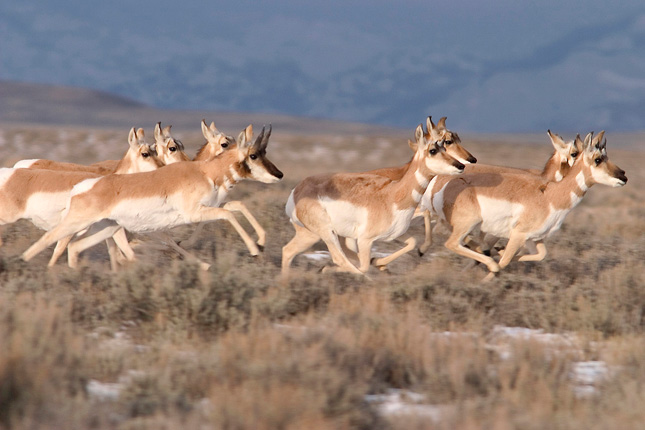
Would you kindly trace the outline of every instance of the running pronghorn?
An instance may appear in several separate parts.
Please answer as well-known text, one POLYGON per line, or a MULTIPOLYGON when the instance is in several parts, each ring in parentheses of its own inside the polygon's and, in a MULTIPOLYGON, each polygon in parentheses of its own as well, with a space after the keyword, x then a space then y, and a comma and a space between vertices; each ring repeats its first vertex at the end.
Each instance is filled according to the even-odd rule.
MULTIPOLYGON (((553 146, 554 150, 541 171, 530 169, 523 169, 501 166, 481 164, 473 165, 467 165, 463 174, 493 173, 506 174, 523 174, 536 175, 546 182, 559 182, 569 170, 578 156, 582 149, 575 144, 574 140, 566 142, 558 135, 546 130, 553 146)), ((426 221, 425 240, 423 244, 419 247, 420 254, 424 254, 432 244, 432 229, 430 226, 431 203, 430 201, 432 197, 431 192, 435 184, 442 184, 454 178, 450 176, 439 175, 434 178, 423 197, 416 216, 422 211, 426 221)), ((485 239, 482 237, 479 245, 483 246, 487 253, 497 240, 493 235, 488 235, 485 239)), ((597 137, 600 141, 604 134, 604 130, 597 137)))
MULTIPOLYGON (((415 133, 417 146, 415 155, 401 178, 396 181, 375 174, 351 173, 325 174, 306 178, 293 190, 286 204, 286 211, 297 233, 282 251, 282 272, 285 279, 288 274, 290 264, 294 257, 322 239, 328 248, 335 265, 324 270, 365 274, 369 269, 372 243, 377 240, 393 240, 407 231, 414 212, 433 175, 441 173, 446 174, 463 172, 464 165, 446 153, 444 146, 435 141, 426 141, 423 128, 420 124, 415 133), (351 263, 341 248, 339 236, 356 240, 360 267, 351 263)), ((408 246, 399 252, 407 252, 415 246, 414 238, 409 238, 406 242, 408 246)))
POLYGON ((625 185, 627 181, 625 173, 608 159, 606 148, 606 139, 602 142, 589 133, 583 142, 576 136, 576 146, 582 148, 582 152, 560 182, 546 182, 541 178, 523 174, 513 174, 491 173, 462 175, 455 179, 447 178, 447 183, 434 183, 430 191, 432 208, 450 227, 452 231, 444 246, 456 253, 473 259, 486 265, 490 272, 484 280, 489 280, 501 269, 507 266, 522 246, 536 243, 537 253, 521 256, 519 261, 538 261, 545 257, 544 239, 559 229, 565 217, 581 200, 590 187, 597 183, 617 187, 625 185), (463 241, 478 226, 482 232, 501 238, 507 238, 508 242, 499 263, 492 258, 465 247, 463 241))
POLYGON ((278 182, 284 176, 267 157, 266 150, 271 131, 270 127, 267 133, 264 128, 255 142, 248 140, 246 131, 241 132, 237 146, 210 161, 202 162, 178 162, 155 171, 129 175, 110 175, 81 182, 73 189, 67 210, 61 222, 23 253, 23 259, 27 261, 56 241, 80 231, 103 219, 113 221, 115 225, 102 229, 103 238, 110 237, 121 227, 134 232, 147 232, 161 230, 184 224, 222 219, 228 220, 238 232, 253 255, 257 255, 260 251, 224 203, 222 208, 218 207, 235 184, 243 180, 252 180, 268 183, 278 182))
MULTIPOLYGON (((235 147, 235 139, 220 132, 212 121, 209 128, 202 119, 202 132, 207 141, 199 150, 194 160, 208 161, 220 155, 224 151, 235 147)), ((155 128, 155 146, 158 150, 159 158, 169 164, 181 161, 190 161, 185 153, 181 142, 173 137, 170 132, 171 126, 167 126, 162 129, 159 122, 155 128)), ((83 251, 93 246, 102 240, 103 234, 98 227, 93 229, 94 233, 68 244, 68 265, 73 268, 77 266, 79 254, 83 251)), ((240 212, 252 226, 258 236, 257 247, 263 249, 266 239, 266 232, 242 202, 238 201, 231 201, 226 203, 225 208, 231 211, 240 212)), ((187 259, 198 263, 203 270, 208 270, 210 264, 204 262, 177 244, 170 235, 162 231, 155 231, 152 236, 156 241, 168 246, 187 259)), ((120 228, 113 237, 127 261, 134 261, 135 256, 128 244, 124 229, 120 228)), ((246 140, 250 142, 253 136, 253 128, 250 124, 243 132, 246 140)), ((181 242, 184 247, 194 237, 199 235, 200 228, 203 224, 199 222, 190 240, 181 242)), ((62 252, 61 250, 52 256, 49 265, 53 265, 62 252)), ((69 241, 71 236, 61 241, 69 241)), ((253 253, 255 249, 251 248, 249 252, 253 253)), ((106 226, 114 226, 113 222, 106 226)))
MULTIPOLYGON (((38 227, 48 231, 60 222, 62 214, 68 202, 70 193, 74 185, 86 179, 101 177, 97 174, 83 171, 66 171, 46 170, 34 168, 1 168, 0 173, 0 226, 22 219, 28 219, 38 227)), ((150 171, 158 168, 162 164, 157 160, 155 150, 143 141, 143 134, 131 128, 128 139, 130 147, 119 164, 116 174, 134 171, 150 171)))
MULTIPOLYGON (((162 129, 160 121, 155 125, 154 132, 155 142, 152 147, 155 151, 161 166, 181 161, 191 160, 185 153, 183 144, 178 140, 172 137, 170 124, 162 129)), ((67 247, 68 255, 68 266, 76 267, 80 253, 98 243, 94 241, 95 235, 102 229, 102 225, 96 225, 91 229, 90 233, 86 234, 70 243, 72 236, 60 240, 47 266, 52 267, 67 247)), ((110 257, 112 269, 117 270, 116 262, 123 259, 134 260, 134 252, 130 246, 124 229, 120 229, 111 236, 119 249, 110 248, 110 257)), ((159 236, 157 239, 177 252, 184 257, 194 260, 203 265, 205 264, 176 244, 171 238, 159 236)), ((139 129, 137 134, 142 140, 143 136, 143 129, 139 129)), ((63 163, 59 168, 66 166, 76 166, 69 163, 63 163)), ((105 164, 114 164, 111 160, 105 164)))
MULTIPOLYGON (((439 142, 445 149, 448 154, 465 165, 477 163, 477 159, 461 145, 461 140, 457 133, 447 129, 445 124, 447 117, 442 117, 435 126, 431 116, 428 116, 426 120, 426 131, 423 135, 427 141, 439 142)), ((362 173, 383 176, 392 180, 400 180, 409 167, 411 161, 402 166, 377 169, 362 173)), ((417 211, 413 217, 424 216, 426 232, 426 243, 431 235, 430 213, 427 211, 417 211)), ((345 242, 346 248, 357 253, 357 248, 356 241, 346 237, 345 242)), ((408 144, 414 153, 416 153, 418 144, 416 140, 414 141, 408 140, 408 144)), ((419 251, 422 255, 425 250, 422 252, 420 247, 419 251)), ((380 267, 384 269, 385 265, 380 267)))
POLYGON ((29 159, 18 161, 12 168, 20 168, 41 169, 61 171, 78 171, 94 173, 100 175, 104 175, 114 173, 124 174, 137 172, 154 170, 160 165, 155 153, 154 148, 146 144, 144 131, 141 127, 137 130, 131 128, 128 140, 130 148, 120 160, 108 160, 90 165, 86 165, 42 159, 29 159))

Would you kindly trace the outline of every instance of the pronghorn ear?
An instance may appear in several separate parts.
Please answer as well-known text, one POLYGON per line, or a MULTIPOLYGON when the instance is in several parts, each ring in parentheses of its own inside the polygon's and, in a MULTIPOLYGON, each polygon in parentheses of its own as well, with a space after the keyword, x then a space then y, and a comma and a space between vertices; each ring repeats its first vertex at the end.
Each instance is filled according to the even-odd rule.
POLYGON ((593 137, 593 132, 589 132, 586 136, 583 143, 583 148, 588 151, 589 150, 593 151, 593 145, 592 147, 593 137))
POLYGON ((592 143, 594 146, 600 149, 600 145, 604 136, 605 132, 603 129, 601 132, 600 132, 593 138, 592 143))
POLYGON ((434 123, 432 121, 432 117, 428 115, 426 123, 428 133, 430 133, 435 127, 434 123))
POLYGON ((159 122, 155 125, 154 132, 154 137, 155 141, 161 141, 162 139, 162 133, 161 126, 161 122, 159 122))
MULTIPOLYGON (((202 119, 201 124, 201 128, 204 138, 207 138, 205 139, 210 140, 210 138, 211 134, 209 129, 205 122, 205 119, 202 119)), ((214 122, 212 124, 214 127, 214 122)))
POLYGON ((412 140, 408 139, 408 144, 410 148, 414 152, 416 152, 418 148, 418 142, 414 141, 414 143, 412 140))
POLYGON ((136 130, 133 126, 129 132, 128 141, 128 142, 131 148, 137 148, 139 144, 136 130))
POLYGON ((552 143, 552 144, 557 151, 566 150, 567 146, 566 142, 562 139, 562 137, 556 134, 554 134, 548 129, 547 133, 552 143))
POLYGON ((445 123, 447 117, 443 116, 445 117, 440 118, 439 122, 437 124, 437 128, 444 129, 446 128, 445 123))
POLYGON ((253 128, 252 124, 248 124, 250 125, 246 127, 245 132, 246 136, 246 140, 249 142, 251 142, 253 138, 253 128))
MULTIPOLYGON (((415 132, 415 139, 418 145, 420 144, 425 145, 424 131, 423 128, 422 124, 419 124, 416 129, 415 132)), ((427 118, 430 120, 430 117, 427 118)))
POLYGON ((162 131, 163 136, 166 138, 170 138, 171 136, 171 129, 172 125, 167 125, 169 126, 164 127, 162 131))

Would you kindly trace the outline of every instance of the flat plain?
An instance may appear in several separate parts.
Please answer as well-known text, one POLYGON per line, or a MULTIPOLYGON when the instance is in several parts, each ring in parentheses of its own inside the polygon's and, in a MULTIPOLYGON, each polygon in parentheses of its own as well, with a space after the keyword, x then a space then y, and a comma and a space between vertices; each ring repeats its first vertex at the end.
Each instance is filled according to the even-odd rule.
MULTIPOLYGON (((639 145, 639 135, 607 134, 609 158, 626 171, 629 181, 622 189, 595 186, 569 215, 560 230, 547 240, 548 256, 540 263, 514 263, 487 285, 479 282, 487 272, 442 247, 447 232, 439 231, 429 252, 422 257, 413 252, 394 262, 386 274, 373 269, 368 280, 362 277, 318 273, 327 260, 322 243, 294 260, 292 280, 286 285, 279 282, 281 248, 294 235, 283 208, 291 189, 307 175, 337 171, 361 171, 406 163, 411 155, 406 141, 414 132, 385 133, 367 128, 344 133, 283 130, 275 126, 267 154, 286 176, 279 184, 241 182, 228 198, 243 201, 267 231, 267 245, 260 257, 251 257, 234 230, 223 222, 210 223, 191 251, 213 266, 207 273, 142 235, 132 235, 138 260, 116 273, 110 273, 107 252, 102 245, 85 252, 79 270, 67 269, 64 259, 47 271, 48 251, 26 264, 17 257, 43 233, 26 220, 3 227, 0 256, 0 428, 102 428, 324 429, 328 428, 445 429, 641 428, 645 419, 645 259, 645 153, 639 145)), ((0 165, 9 166, 21 158, 42 158, 83 163, 119 158, 127 148, 127 128, 90 128, 37 124, 4 124, 0 126, 0 165)), ((552 151, 546 132, 542 135, 462 135, 462 144, 482 163, 541 169, 552 151)), ((203 142, 198 116, 193 127, 172 128, 192 157, 203 142)), ((185 225, 170 232, 178 242, 189 237, 193 227, 185 225)), ((401 247, 400 243, 376 243, 376 251, 386 253, 401 247)), ((417 218, 409 231, 422 239, 423 225, 417 218)), ((153 124, 132 124, 144 127, 150 142, 153 124)), ((240 130, 221 127, 225 133, 236 135, 240 130)))

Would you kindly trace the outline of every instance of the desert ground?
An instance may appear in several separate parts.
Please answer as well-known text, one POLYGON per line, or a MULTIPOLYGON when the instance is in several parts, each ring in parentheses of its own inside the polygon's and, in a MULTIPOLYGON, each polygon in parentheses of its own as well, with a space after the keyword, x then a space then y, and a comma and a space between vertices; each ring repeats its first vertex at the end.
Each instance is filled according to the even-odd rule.
MULTIPOLYGON (((63 257, 54 268, 47 270, 48 251, 26 264, 17 257, 44 233, 25 220, 3 227, 0 259, 0 428, 228 429, 580 429, 641 428, 645 422, 645 196, 645 153, 638 136, 607 133, 609 158, 626 171, 629 182, 622 189, 595 185, 546 244, 549 252, 544 262, 513 263, 490 283, 480 283, 486 271, 442 247, 448 232, 439 231, 428 254, 411 253, 393 263, 388 272, 369 271, 370 278, 318 272, 327 261, 322 243, 295 259, 289 284, 279 282, 281 248, 294 234, 283 208, 291 189, 307 175, 338 171, 361 171, 408 162, 410 133, 319 133, 284 131, 275 125, 267 155, 286 175, 279 184, 239 183, 228 198, 243 201, 267 231, 267 246, 260 256, 252 257, 231 226, 223 222, 210 223, 191 251, 213 266, 207 272, 141 235, 132 235, 138 260, 113 274, 103 244, 85 252, 79 270, 68 269, 63 257)), ((0 165, 9 166, 21 158, 42 158, 83 163, 119 158, 127 149, 127 129, 78 127, 35 124, 0 124, 0 165)), ((547 133, 531 135, 461 135, 463 146, 483 163, 540 169, 552 152, 547 133)), ((172 128, 191 157, 203 143, 198 116, 194 127, 172 128)), ((170 232, 178 242, 189 237, 194 227, 185 225, 170 232)), ((385 253, 401 247, 400 243, 377 243, 374 250, 385 253)), ((424 226, 417 218, 409 231, 421 240, 424 226)), ((144 127, 150 142, 154 123, 133 125, 144 127)), ((568 139, 574 135, 554 129, 568 139)), ((237 129, 221 130, 237 136, 237 129)))

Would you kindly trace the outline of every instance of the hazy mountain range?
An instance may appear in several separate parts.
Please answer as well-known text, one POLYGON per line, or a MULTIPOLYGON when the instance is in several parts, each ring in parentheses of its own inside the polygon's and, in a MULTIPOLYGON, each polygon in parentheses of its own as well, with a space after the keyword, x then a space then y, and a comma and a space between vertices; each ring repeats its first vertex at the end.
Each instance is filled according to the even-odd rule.
POLYGON ((105 5, 73 0, 69 2, 24 2, 0 5, 0 79, 71 85, 102 90, 160 108, 281 113, 413 128, 428 115, 447 116, 454 129, 489 132, 534 131, 640 130, 645 129, 645 6, 632 1, 601 13, 601 3, 589 2, 590 9, 577 20, 568 20, 560 16, 539 24, 529 19, 546 21, 548 11, 536 10, 527 18, 503 1, 507 16, 476 17, 487 10, 473 3, 473 18, 464 10, 451 21, 440 14, 448 11, 435 5, 427 11, 421 1, 404 2, 396 11, 385 2, 375 2, 366 21, 359 21, 362 12, 346 9, 335 1, 327 8, 299 11, 296 1, 284 1, 289 12, 271 14, 267 6, 249 7, 246 16, 235 7, 206 2, 109 2, 105 5))

